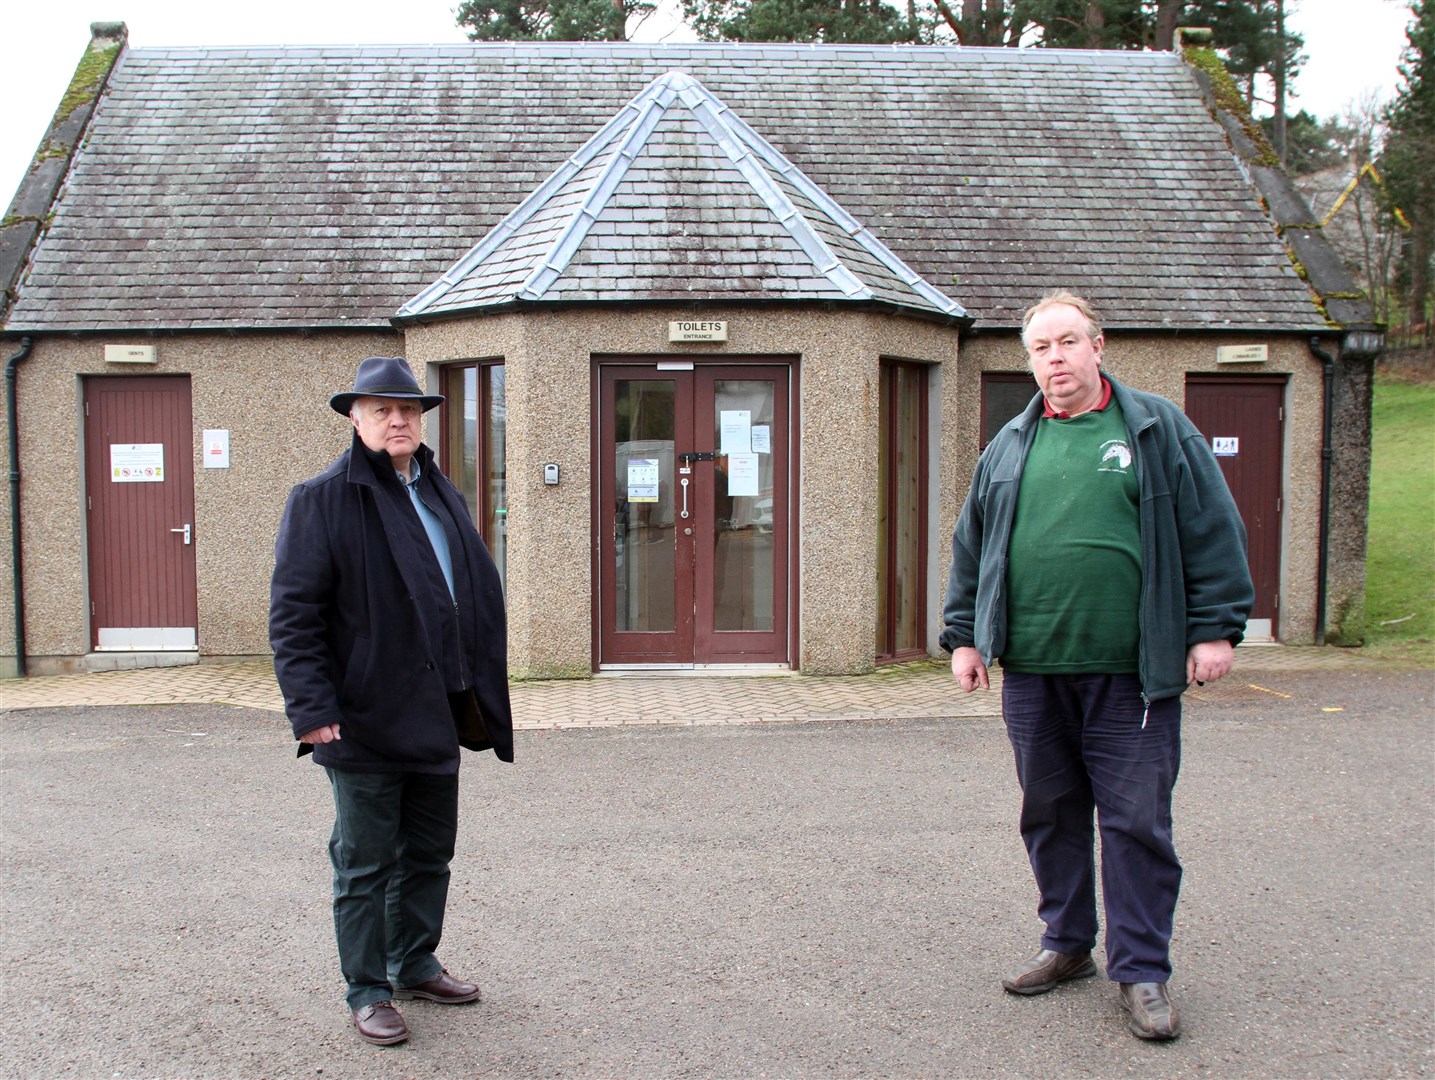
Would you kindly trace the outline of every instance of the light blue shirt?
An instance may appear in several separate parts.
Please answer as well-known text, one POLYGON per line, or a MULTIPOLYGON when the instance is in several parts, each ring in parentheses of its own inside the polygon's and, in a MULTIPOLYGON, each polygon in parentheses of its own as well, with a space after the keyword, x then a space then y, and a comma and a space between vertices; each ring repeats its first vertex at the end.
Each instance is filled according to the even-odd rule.
POLYGON ((421 471, 417 460, 411 460, 411 477, 407 478, 398 473, 424 527, 445 578, 451 597, 455 600, 452 561, 448 542, 441 518, 422 500, 418 490, 421 471))

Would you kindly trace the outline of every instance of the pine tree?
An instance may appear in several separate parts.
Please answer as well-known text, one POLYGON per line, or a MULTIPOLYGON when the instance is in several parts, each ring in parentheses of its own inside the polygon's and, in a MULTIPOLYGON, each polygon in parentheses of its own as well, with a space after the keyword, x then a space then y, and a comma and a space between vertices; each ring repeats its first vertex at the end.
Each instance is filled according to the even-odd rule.
POLYGON ((469 39, 478 41, 523 40, 571 41, 578 40, 627 40, 630 20, 648 15, 656 8, 652 0, 464 0, 455 11, 457 25, 468 33, 469 39))
POLYGON ((1423 340, 1430 341, 1431 261, 1435 245, 1435 130, 1435 5, 1429 0, 1416 0, 1411 4, 1412 18, 1400 67, 1403 84, 1388 113, 1389 132, 1379 166, 1393 205, 1401 210, 1410 226, 1401 259, 1399 284, 1404 294, 1408 329, 1423 328, 1423 340))
POLYGON ((936 18, 934 8, 919 15, 915 5, 906 13, 881 0, 684 0, 684 15, 703 40, 762 42, 885 43, 931 41, 936 18))

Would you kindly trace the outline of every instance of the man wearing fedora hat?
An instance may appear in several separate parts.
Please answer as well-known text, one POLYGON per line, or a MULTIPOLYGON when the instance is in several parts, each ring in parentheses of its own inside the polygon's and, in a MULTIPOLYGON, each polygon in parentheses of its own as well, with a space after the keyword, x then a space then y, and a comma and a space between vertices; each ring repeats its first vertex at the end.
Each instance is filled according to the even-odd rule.
POLYGON ((419 998, 448 1005, 479 1000, 479 987, 449 975, 435 955, 441 937, 457 826, 460 746, 513 761, 503 597, 496 568, 472 522, 463 496, 437 468, 432 451, 421 442, 422 415, 444 399, 423 393, 402 357, 369 357, 360 362, 353 390, 332 395, 329 405, 353 424, 352 446, 324 471, 292 489, 279 527, 271 592, 270 635, 278 680, 301 756, 309 754, 328 774, 337 813, 329 849, 333 867, 334 919, 347 1000, 359 1037, 381 1046, 403 1042, 410 1034, 393 1001, 419 998))

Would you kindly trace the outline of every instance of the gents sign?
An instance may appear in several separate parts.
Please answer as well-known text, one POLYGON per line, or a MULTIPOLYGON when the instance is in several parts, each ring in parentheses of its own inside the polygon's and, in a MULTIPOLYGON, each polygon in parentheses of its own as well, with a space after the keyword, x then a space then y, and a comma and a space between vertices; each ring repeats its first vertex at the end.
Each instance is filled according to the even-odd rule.
POLYGON ((106 344, 104 348, 104 359, 106 363, 116 364, 118 363, 153 364, 157 363, 156 349, 155 345, 112 345, 106 344))
POLYGON ((670 321, 669 326, 669 342, 700 341, 728 341, 727 321, 670 321))

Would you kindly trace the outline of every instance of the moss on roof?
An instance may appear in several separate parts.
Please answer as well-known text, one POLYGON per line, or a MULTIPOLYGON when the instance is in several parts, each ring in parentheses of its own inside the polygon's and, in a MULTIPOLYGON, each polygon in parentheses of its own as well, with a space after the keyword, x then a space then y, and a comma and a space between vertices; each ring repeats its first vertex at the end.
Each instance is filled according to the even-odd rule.
POLYGON ((1259 154, 1259 164, 1275 167, 1279 167, 1279 159, 1260 126, 1254 119, 1238 87, 1215 49, 1208 47, 1188 47, 1181 52, 1184 59, 1208 77, 1216 107, 1229 114, 1239 122, 1244 132, 1256 147, 1259 154))
POLYGON ((80 61, 55 115, 55 122, 60 123, 67 119, 77 108, 94 100, 122 47, 119 42, 103 48, 88 50, 80 61))

